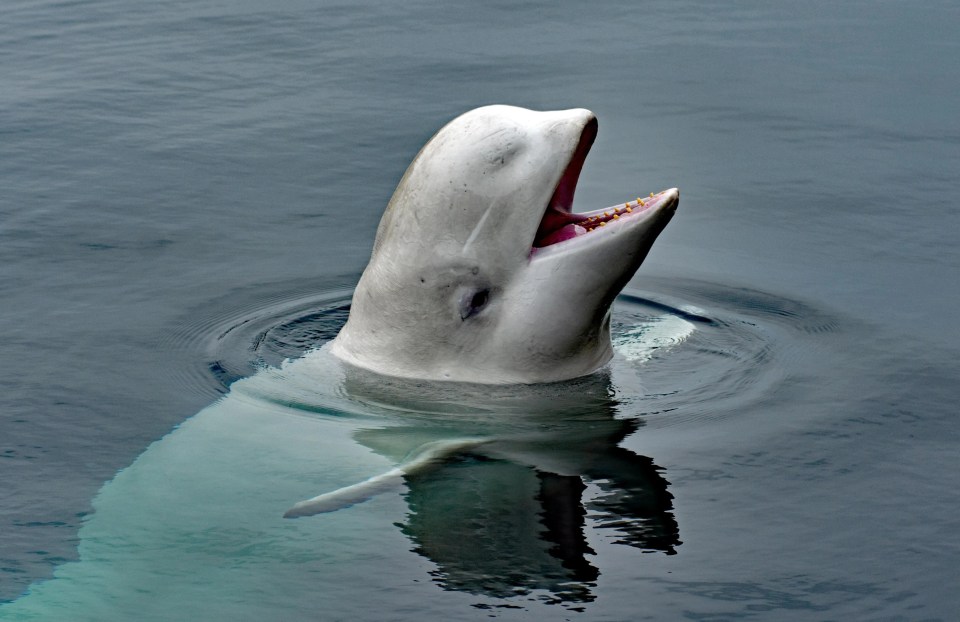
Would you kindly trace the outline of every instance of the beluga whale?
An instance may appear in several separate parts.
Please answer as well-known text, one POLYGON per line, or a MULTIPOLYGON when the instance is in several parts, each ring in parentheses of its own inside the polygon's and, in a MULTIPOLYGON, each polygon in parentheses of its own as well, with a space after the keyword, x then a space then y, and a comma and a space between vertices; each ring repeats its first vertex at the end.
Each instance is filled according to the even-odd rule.
MULTIPOLYGON (((593 211, 573 212, 573 197, 585 158, 597 134, 597 119, 586 109, 538 112, 507 106, 487 106, 452 120, 423 147, 402 178, 378 227, 371 258, 353 294, 348 319, 333 341, 231 382, 223 395, 157 440, 100 489, 78 535, 77 560, 58 565, 52 580, 34 582, 20 598, 0 605, 1 620, 262 620, 311 618, 350 619, 381 585, 447 606, 462 607, 457 591, 495 604, 533 594, 580 604, 595 599, 599 542, 670 554, 681 544, 668 480, 655 461, 622 445, 643 424, 637 403, 616 398, 623 388, 613 376, 610 307, 674 213, 679 199, 675 188, 593 211), (290 505, 318 488, 333 491, 290 505), (376 498, 364 511, 340 511, 376 498), (282 520, 320 514, 324 520, 282 520)), ((317 341, 333 336, 347 304, 340 299, 310 318, 317 341)))
POLYGON ((494 105, 474 109, 452 120, 429 140, 406 170, 379 223, 370 260, 354 292, 348 319, 329 350, 347 364, 383 375, 414 379, 495 384, 552 382, 588 375, 607 365, 613 354, 610 336, 610 311, 613 301, 641 265, 653 243, 678 208, 679 192, 675 187, 606 208, 577 213, 572 210, 577 181, 598 129, 596 115, 585 109, 540 112, 512 106, 494 105))

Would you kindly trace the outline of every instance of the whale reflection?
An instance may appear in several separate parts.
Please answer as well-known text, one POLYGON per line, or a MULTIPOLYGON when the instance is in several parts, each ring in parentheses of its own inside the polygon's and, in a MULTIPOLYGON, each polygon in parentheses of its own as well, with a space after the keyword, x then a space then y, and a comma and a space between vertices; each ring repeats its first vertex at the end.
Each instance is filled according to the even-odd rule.
POLYGON ((399 382, 356 372, 347 375, 346 388, 354 398, 382 404, 389 398, 411 412, 407 425, 359 430, 353 435, 358 442, 396 462, 425 444, 464 437, 487 439, 481 443, 458 446, 426 468, 403 475, 408 515, 398 528, 413 542, 413 550, 437 566, 431 575, 444 588, 501 598, 543 590, 561 601, 593 601, 592 588, 599 575, 587 531, 608 536, 614 543, 672 555, 681 543, 668 482, 652 459, 619 446, 622 441, 641 427, 639 420, 619 418, 619 408, 608 376, 601 374, 564 383, 518 387, 459 386, 399 382))

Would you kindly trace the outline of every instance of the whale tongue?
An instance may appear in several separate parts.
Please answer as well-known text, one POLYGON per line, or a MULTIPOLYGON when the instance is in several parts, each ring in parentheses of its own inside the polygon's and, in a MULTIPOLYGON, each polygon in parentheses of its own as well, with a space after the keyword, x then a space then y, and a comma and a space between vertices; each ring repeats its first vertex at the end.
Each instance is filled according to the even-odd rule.
POLYGON ((586 233, 586 229, 576 223, 586 218, 567 212, 561 212, 552 207, 547 209, 538 229, 534 242, 534 247, 542 247, 557 243, 586 233))
POLYGON ((584 227, 574 224, 570 224, 558 229, 546 236, 535 245, 539 248, 574 238, 580 235, 584 235, 588 232, 584 227))

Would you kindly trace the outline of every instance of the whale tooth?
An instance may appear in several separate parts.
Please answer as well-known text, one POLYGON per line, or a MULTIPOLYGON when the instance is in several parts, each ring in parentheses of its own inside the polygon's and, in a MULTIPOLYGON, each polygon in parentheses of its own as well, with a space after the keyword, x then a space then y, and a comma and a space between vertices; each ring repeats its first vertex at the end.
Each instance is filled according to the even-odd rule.
POLYGON ((601 226, 605 226, 607 223, 604 221, 603 221, 598 224, 601 226))
POLYGON ((626 212, 631 213, 632 213, 632 208, 628 207, 626 208, 626 212))
POLYGON ((654 198, 655 194, 654 196, 654 193, 650 193, 649 197, 652 198, 654 198))

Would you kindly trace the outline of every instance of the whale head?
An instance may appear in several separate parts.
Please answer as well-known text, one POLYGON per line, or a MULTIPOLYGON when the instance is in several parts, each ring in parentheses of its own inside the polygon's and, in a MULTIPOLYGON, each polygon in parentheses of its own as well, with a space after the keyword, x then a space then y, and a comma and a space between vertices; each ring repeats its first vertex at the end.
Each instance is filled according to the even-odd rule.
POLYGON ((389 203, 378 228, 371 257, 355 291, 348 320, 330 348, 335 355, 352 365, 390 376, 484 383, 531 383, 556 381, 591 374, 612 358, 609 324, 612 301, 639 267, 657 237, 674 213, 680 197, 676 188, 604 209, 581 213, 572 212, 573 197, 581 169, 598 130, 595 116, 585 109, 539 112, 508 106, 487 106, 462 114, 437 132, 411 163, 389 203))

